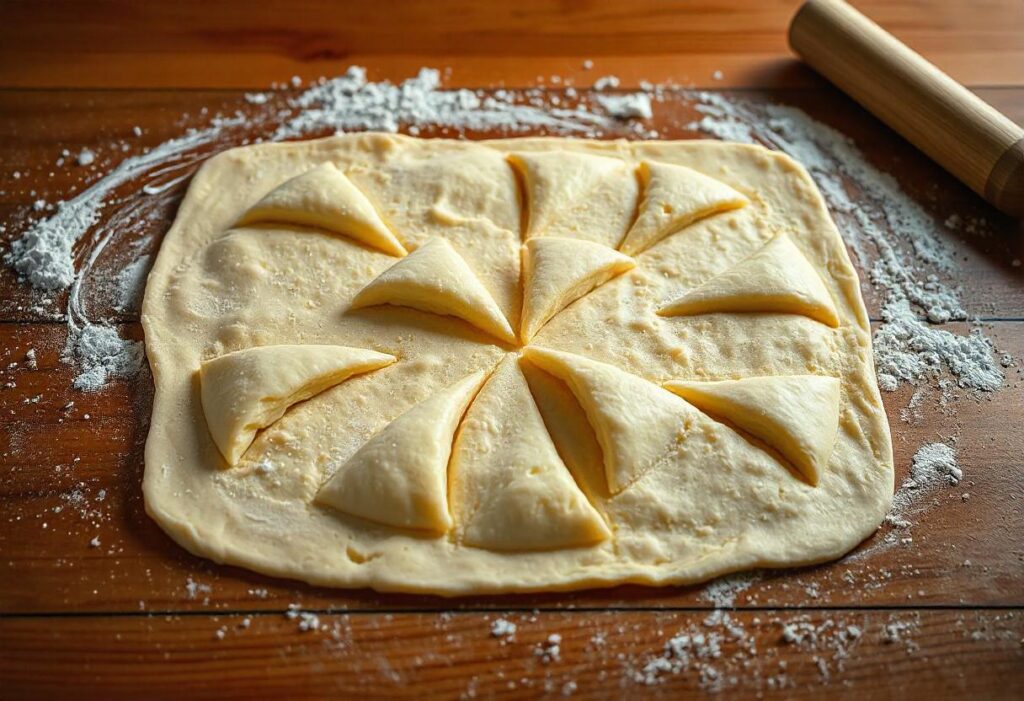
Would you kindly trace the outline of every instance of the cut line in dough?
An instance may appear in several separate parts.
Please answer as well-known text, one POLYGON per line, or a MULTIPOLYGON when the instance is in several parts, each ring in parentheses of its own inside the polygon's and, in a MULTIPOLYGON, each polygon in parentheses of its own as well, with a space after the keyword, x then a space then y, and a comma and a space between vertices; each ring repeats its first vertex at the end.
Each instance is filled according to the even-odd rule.
POLYGON ((796 246, 782 233, 774 238, 752 255, 731 268, 707 281, 659 309, 658 314, 664 316, 685 316, 720 312, 761 313, 779 313, 803 315, 832 327, 839 326, 838 315, 830 294, 818 274, 796 246))
POLYGON ((279 420, 291 405, 307 399, 358 374, 381 368, 397 361, 394 356, 358 348, 326 345, 277 345, 250 348, 233 352, 203 362, 199 370, 202 406, 211 435, 228 465, 235 465, 253 441, 257 432, 279 420))
POLYGON ((526 239, 541 236, 556 236, 587 240, 616 249, 633 220, 639 193, 639 184, 631 167, 620 159, 566 151, 522 152, 510 154, 507 161, 519 172, 525 190, 526 212, 526 239))
POLYGON ((535 347, 529 347, 524 350, 526 360, 565 382, 583 408, 592 426, 602 449, 608 490, 613 494, 619 493, 672 453, 684 437, 688 421, 694 415, 692 407, 661 387, 610 365, 572 354, 535 347))
POLYGON ((283 183, 271 191, 245 212, 235 225, 242 226, 258 223, 298 224, 316 227, 350 237, 366 245, 393 256, 405 256, 406 250, 380 217, 367 197, 332 163, 325 162, 283 183))
POLYGON ((408 307, 431 313, 457 317, 510 344, 516 343, 516 337, 509 323, 488 291, 466 262, 448 242, 441 238, 433 238, 386 270, 362 289, 354 298, 351 305, 353 309, 384 304, 408 307))
POLYGON ((440 534, 448 531, 452 525, 447 498, 449 461, 457 428, 466 410, 487 377, 487 372, 477 371, 403 413, 372 437, 323 485, 316 498, 317 502, 343 512, 397 528, 414 529, 440 534))
POLYGON ((709 382, 669 381, 664 386, 706 413, 724 418, 774 448, 802 474, 812 486, 818 485, 833 448, 839 425, 840 383, 836 378, 810 375, 743 378, 739 380, 709 382))
POLYGON ((607 539, 611 535, 602 518, 577 485, 555 448, 514 354, 509 354, 503 360, 468 409, 453 449, 450 477, 451 503, 462 544, 499 551, 534 551, 587 546, 607 539))
POLYGON ((565 307, 617 276, 635 267, 633 259, 613 249, 587 241, 558 237, 546 236, 530 239, 523 248, 524 301, 520 337, 525 344, 553 317, 565 307))
POLYGON ((619 248, 628 255, 637 255, 667 237, 710 215, 742 207, 750 203, 746 197, 724 183, 685 166, 644 160, 640 165, 638 174, 643 185, 643 194, 640 203, 638 216, 619 248))

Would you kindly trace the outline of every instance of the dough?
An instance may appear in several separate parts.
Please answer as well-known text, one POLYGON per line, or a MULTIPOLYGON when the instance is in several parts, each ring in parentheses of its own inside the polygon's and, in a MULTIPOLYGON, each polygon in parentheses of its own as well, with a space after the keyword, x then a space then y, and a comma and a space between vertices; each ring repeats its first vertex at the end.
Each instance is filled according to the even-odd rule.
POLYGON ((453 595, 606 586, 627 582, 660 585, 695 582, 744 568, 798 566, 838 557, 874 531, 887 512, 893 489, 891 438, 874 377, 869 325, 853 267, 819 194, 804 169, 784 155, 754 146, 709 142, 593 142, 555 138, 469 142, 359 133, 308 142, 249 146, 215 156, 197 173, 149 276, 142 318, 156 389, 143 484, 148 513, 182 546, 214 560, 322 585, 453 595))

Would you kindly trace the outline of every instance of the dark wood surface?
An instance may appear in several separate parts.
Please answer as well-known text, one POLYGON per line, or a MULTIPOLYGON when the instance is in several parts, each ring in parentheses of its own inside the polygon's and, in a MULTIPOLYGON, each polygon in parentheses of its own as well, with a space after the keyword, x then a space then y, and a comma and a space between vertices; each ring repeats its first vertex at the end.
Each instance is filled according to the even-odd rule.
MULTIPOLYGON (((124 0, 50 0, 44 12, 35 3, 6 0, 0 35, 0 85, 15 87, 264 87, 271 81, 287 81, 293 74, 308 79, 335 73, 353 63, 369 66, 371 77, 405 77, 427 62, 451 67, 454 81, 476 87, 499 82, 511 86, 533 86, 538 76, 586 77, 580 62, 591 58, 597 71, 613 71, 632 85, 640 80, 719 85, 711 76, 720 69, 727 86, 770 87, 807 85, 817 80, 794 65, 786 44, 786 27, 799 2, 792 0, 702 0, 633 0, 626 2, 523 0, 508 2, 390 0, 379 4, 306 0, 288 4, 180 1, 153 5, 124 0)), ((1017 0, 859 0, 853 4, 959 80, 970 85, 1024 86, 1024 16, 1017 0)))
MULTIPOLYGON (((145 515, 139 485, 152 388, 147 376, 114 382, 96 395, 72 391, 73 368, 60 360, 67 327, 51 317, 66 306, 61 294, 42 304, 4 266, 0 271, 0 386, 0 435, 0 698, 232 698, 401 697, 426 698, 639 697, 715 691, 723 698, 885 698, 1014 698, 1024 677, 1024 385, 1013 367, 1004 391, 942 407, 933 392, 910 423, 901 419, 913 388, 884 395, 894 437, 898 484, 920 444, 954 437, 965 480, 922 501, 909 530, 886 525, 849 557, 824 566, 761 574, 735 595, 729 615, 746 630, 741 646, 718 619, 707 621, 716 600, 705 587, 667 588, 622 587, 562 594, 447 599, 313 588, 203 561, 176 547, 145 515), (691 629, 725 636, 721 653, 645 686, 633 677, 671 636, 691 629), (499 615, 518 624, 514 641, 491 638, 490 623, 499 615), (534 651, 551 633, 562 635, 560 656, 545 663, 534 651), (288 606, 314 612, 324 630, 302 631, 288 606), (810 624, 818 641, 788 642, 784 633, 810 624), (24 367, 29 348, 37 350, 38 369, 24 367), (857 639, 838 635, 851 625, 862 631, 857 639)), ((201 122, 200 109, 227 112, 244 105, 240 88, 266 87, 271 81, 336 73, 353 61, 367 64, 372 76, 402 79, 423 65, 452 66, 450 85, 535 85, 537 75, 572 75, 582 86, 601 74, 744 90, 744 95, 795 105, 850 136, 878 167, 890 173, 940 221, 952 211, 989 220, 985 235, 948 232, 967 311, 983 320, 999 351, 1024 359, 1024 270, 1024 229, 998 214, 850 101, 786 56, 783 30, 794 3, 660 4, 640 18, 618 5, 516 3, 507 9, 451 2, 432 3, 433 13, 400 4, 383 11, 306 3, 292 13, 233 3, 228 6, 108 2, 0 5, 0 241, 19 235, 34 199, 62 200, 123 156, 110 142, 128 139, 133 154, 201 122), (88 146, 101 157, 96 170, 54 166, 60 152, 88 146), (583 57, 596 61, 593 72, 579 69, 583 57)), ((1024 7, 1014 2, 936 2, 858 4, 1018 122, 1024 121, 1024 7)), ((115 309, 116 298, 99 286, 88 295, 92 316, 111 319, 128 336, 141 338, 137 308, 115 309)), ((693 138, 681 127, 694 116, 684 99, 675 97, 656 107, 656 125, 669 138, 693 138)), ((154 249, 173 217, 179 189, 144 227, 154 249)), ((120 239, 93 277, 113 275, 128 243, 120 239)), ((877 318, 880 302, 865 284, 869 313, 877 318)))

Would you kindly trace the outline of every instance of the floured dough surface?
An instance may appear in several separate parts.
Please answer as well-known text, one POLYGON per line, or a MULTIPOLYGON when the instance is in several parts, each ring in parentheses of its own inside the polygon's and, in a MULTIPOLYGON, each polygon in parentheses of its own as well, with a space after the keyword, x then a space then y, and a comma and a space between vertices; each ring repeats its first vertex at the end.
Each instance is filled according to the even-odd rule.
POLYGON ((658 585, 695 582, 739 569, 803 565, 840 556, 874 531, 887 511, 893 488, 892 446, 874 375, 867 317, 847 252, 809 176, 787 156, 757 147, 713 142, 592 142, 554 138, 466 142, 366 134, 241 148, 211 158, 196 175, 149 277, 142 316, 156 389, 143 485, 148 511, 183 547, 214 560, 323 585, 446 594, 579 588, 631 582, 658 585))

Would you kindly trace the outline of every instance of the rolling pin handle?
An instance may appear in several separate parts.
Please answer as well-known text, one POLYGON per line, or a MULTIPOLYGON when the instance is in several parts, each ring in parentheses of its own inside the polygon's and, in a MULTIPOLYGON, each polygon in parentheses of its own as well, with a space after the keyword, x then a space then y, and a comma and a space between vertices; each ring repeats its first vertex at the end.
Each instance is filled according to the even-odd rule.
POLYGON ((809 65, 1000 210, 1015 217, 1024 217, 1024 130, 842 0, 807 0, 796 13, 789 27, 789 44, 809 65))

